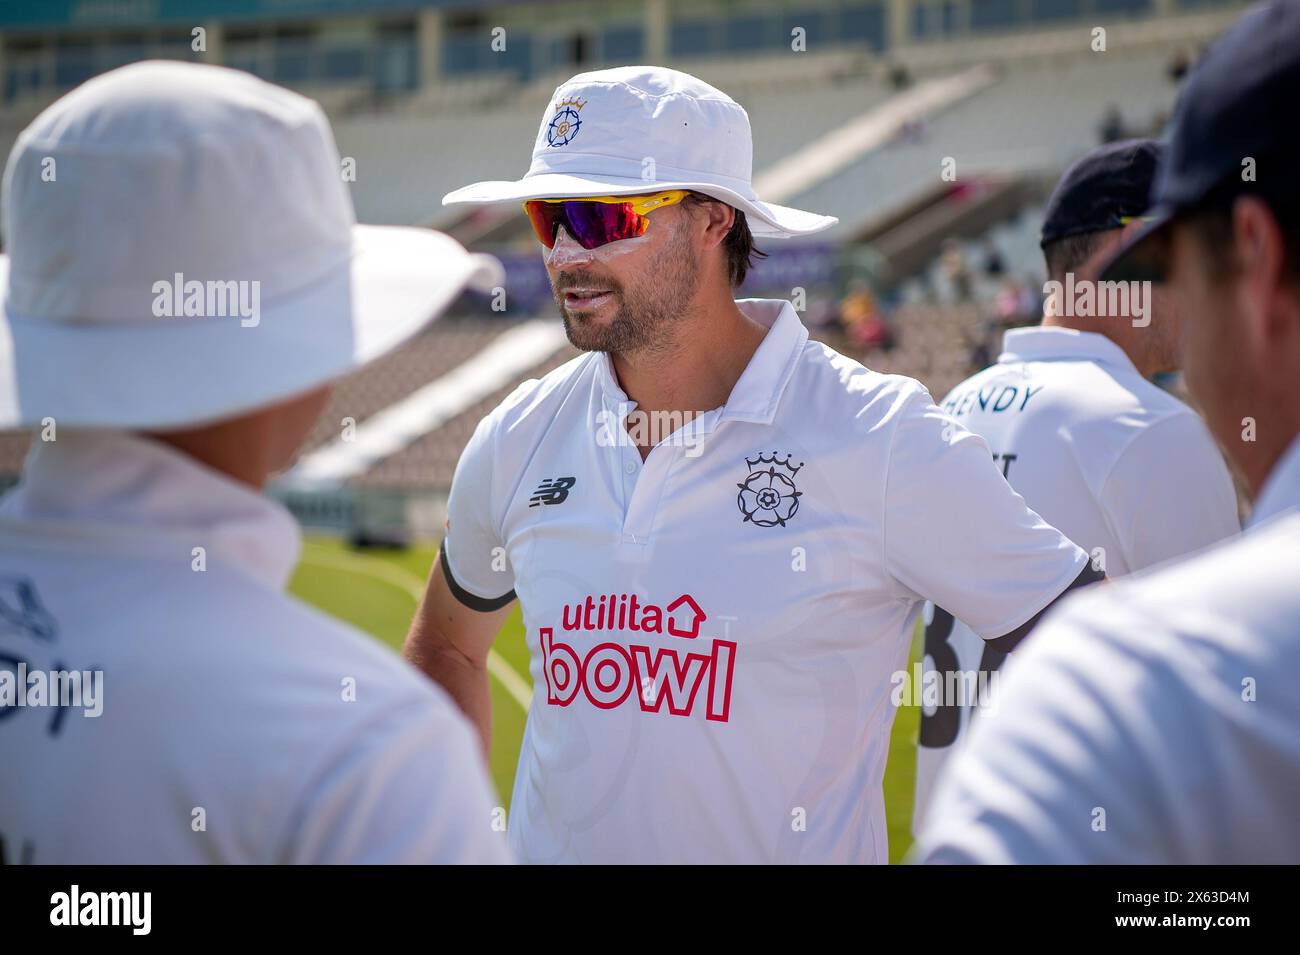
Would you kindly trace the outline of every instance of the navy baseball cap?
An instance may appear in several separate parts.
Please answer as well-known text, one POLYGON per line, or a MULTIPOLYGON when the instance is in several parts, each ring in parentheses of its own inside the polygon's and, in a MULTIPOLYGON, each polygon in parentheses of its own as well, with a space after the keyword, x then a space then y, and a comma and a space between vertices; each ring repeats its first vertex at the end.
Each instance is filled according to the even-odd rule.
POLYGON ((1148 208, 1162 150, 1160 143, 1150 139, 1134 139, 1107 144, 1090 152, 1068 168, 1049 199, 1041 232, 1040 247, 1068 237, 1118 229, 1144 214, 1148 208))
POLYGON ((1297 208, 1296 171, 1300 166, 1300 124, 1291 121, 1300 89, 1300 0, 1275 0, 1253 7, 1212 44, 1189 77, 1177 103, 1148 214, 1152 220, 1131 238, 1103 270, 1103 279, 1111 281, 1162 281, 1167 277, 1170 222, 1188 211, 1227 205, 1240 194, 1260 195, 1276 208, 1297 208))

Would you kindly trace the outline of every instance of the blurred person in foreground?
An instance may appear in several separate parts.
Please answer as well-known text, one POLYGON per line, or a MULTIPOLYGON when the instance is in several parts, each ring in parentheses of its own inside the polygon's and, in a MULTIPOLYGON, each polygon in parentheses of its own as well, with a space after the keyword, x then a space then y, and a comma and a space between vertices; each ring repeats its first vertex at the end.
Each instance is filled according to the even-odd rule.
MULTIPOLYGON (((1167 281, 1181 312, 1181 354, 1188 387, 1255 498, 1246 532, 1191 558, 1067 602, 1008 665, 994 715, 981 716, 939 787, 915 857, 928 862, 1129 863, 1215 864, 1300 863, 1300 585, 1300 284, 1300 136, 1294 123, 1282 122, 1300 86, 1300 2, 1276 2, 1255 7, 1214 44, 1190 76, 1179 101, 1146 223, 1102 272, 1105 280, 1167 281)), ((1176 493, 1177 474, 1160 477, 1150 493, 1176 493)))
POLYGON ((369 638, 283 594, 300 552, 300 530, 287 510, 260 493, 270 473, 286 468, 325 406, 331 381, 394 348, 443 310, 467 283, 492 282, 500 268, 433 231, 356 226, 329 124, 315 102, 237 71, 192 64, 146 62, 94 78, 47 109, 18 138, 4 175, 5 257, 0 258, 0 426, 39 429, 18 486, 0 502, 0 862, 44 863, 349 863, 506 861, 504 840, 491 829, 494 799, 471 731, 441 690, 369 638))
MULTIPOLYGON (((1223 457, 1198 414, 1148 380, 1155 374, 1176 369, 1179 313, 1170 295, 1155 287, 1133 296, 1108 295, 1098 282, 1100 269, 1141 226, 1156 174, 1160 145, 1150 139, 1107 144, 1088 153, 1066 171, 1047 205, 1040 241, 1049 278, 1047 303, 1039 326, 1006 330, 997 362, 953 388, 940 407, 987 440, 1006 479, 1035 511, 1090 553, 1097 568, 1114 578, 1199 550, 1240 531, 1235 491, 1223 457)), ((1003 659, 949 612, 928 606, 923 679, 977 681, 998 669, 1003 659)), ((919 736, 913 828, 920 829, 939 772, 979 710, 977 699, 945 699, 923 709, 919 736)))

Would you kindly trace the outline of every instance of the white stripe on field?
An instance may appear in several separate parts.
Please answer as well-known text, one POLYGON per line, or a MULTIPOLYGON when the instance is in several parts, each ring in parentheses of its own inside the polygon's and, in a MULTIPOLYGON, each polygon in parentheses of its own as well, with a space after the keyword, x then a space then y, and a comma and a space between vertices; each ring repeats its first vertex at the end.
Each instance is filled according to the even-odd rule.
POLYGON ((488 346, 457 367, 359 424, 350 440, 339 439, 303 457, 283 479, 283 486, 298 489, 336 485, 363 473, 378 462, 394 454, 503 387, 517 382, 523 374, 555 353, 567 341, 562 323, 553 319, 528 320, 495 338, 488 346))
MULTIPOLYGON (((312 566, 358 574, 389 584, 407 593, 418 607, 424 591, 423 583, 409 572, 383 561, 364 561, 351 558, 345 555, 324 555, 305 552, 300 563, 312 566)), ((513 700, 527 713, 531 705, 532 689, 513 667, 494 649, 490 649, 487 662, 488 673, 499 682, 513 700)), ((438 572, 436 561, 433 572, 438 572)))

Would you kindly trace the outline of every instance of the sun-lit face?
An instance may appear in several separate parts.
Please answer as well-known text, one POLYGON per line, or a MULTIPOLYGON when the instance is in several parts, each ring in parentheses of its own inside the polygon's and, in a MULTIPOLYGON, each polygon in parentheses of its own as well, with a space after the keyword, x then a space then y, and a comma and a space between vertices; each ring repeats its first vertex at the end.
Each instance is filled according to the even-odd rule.
POLYGON ((277 472, 289 468, 297 458, 303 443, 327 407, 332 391, 332 386, 326 385, 285 401, 276 406, 275 448, 272 455, 272 469, 277 472))
MULTIPOLYGON (((1145 324, 1119 324, 1110 329, 1111 338, 1119 343, 1144 375, 1177 371, 1180 367, 1179 348, 1181 317, 1176 294, 1164 283, 1143 284, 1130 290, 1131 301, 1143 296, 1145 324)), ((1076 271, 1077 278, 1092 282, 1103 282, 1102 270, 1119 249, 1142 225, 1142 220, 1134 220, 1131 224, 1108 233, 1085 262, 1076 271)), ((1136 321, 1137 312, 1130 310, 1136 321)))
MULTIPOLYGON (((1180 370, 1179 345, 1182 315, 1178 305, 1178 297, 1165 282, 1144 283, 1130 294, 1145 296, 1145 325, 1131 325, 1126 332, 1130 354, 1144 374, 1149 375, 1180 370)), ((1107 259, 1144 226, 1145 219, 1135 218, 1115 234, 1114 242, 1107 247, 1104 258, 1107 259)), ((1099 279, 1102 262, 1094 262, 1095 272, 1099 279)))
POLYGON ((1179 355, 1188 388, 1200 407, 1212 432, 1228 451, 1240 445, 1239 434, 1246 405, 1250 400, 1243 384, 1247 379, 1246 353, 1237 330, 1233 304, 1235 280, 1217 278, 1207 259, 1213 253, 1203 247, 1203 242, 1191 227, 1177 221, 1171 228, 1169 288, 1177 300, 1180 317, 1179 355))
POLYGON ((546 267, 570 342, 581 350, 621 353, 664 345, 669 336, 669 326, 686 312, 697 287, 701 262, 685 226, 690 213, 679 205, 650 212, 647 231, 638 237, 611 242, 591 250, 585 249, 560 225, 553 249, 544 250, 546 267))

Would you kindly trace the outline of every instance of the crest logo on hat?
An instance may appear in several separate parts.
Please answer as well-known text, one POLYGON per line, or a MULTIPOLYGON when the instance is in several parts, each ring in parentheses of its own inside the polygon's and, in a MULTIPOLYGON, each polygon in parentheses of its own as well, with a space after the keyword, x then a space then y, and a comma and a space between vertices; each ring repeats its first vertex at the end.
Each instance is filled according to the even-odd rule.
POLYGON ((574 98, 565 100, 557 104, 557 109, 547 129, 546 135, 548 146, 558 147, 566 145, 572 141, 577 134, 581 126, 580 112, 587 102, 574 98))
POLYGON ((798 512, 801 493, 792 480, 803 466, 791 464, 791 454, 781 461, 775 452, 770 455, 760 454, 755 458, 746 458, 746 466, 752 470, 745 481, 737 484, 739 490, 737 501, 744 522, 751 522, 758 526, 784 526, 798 512))

